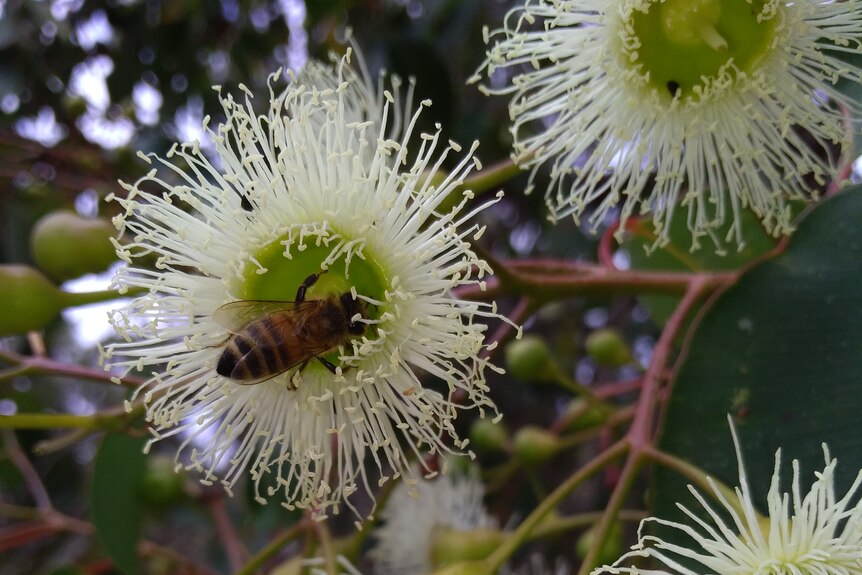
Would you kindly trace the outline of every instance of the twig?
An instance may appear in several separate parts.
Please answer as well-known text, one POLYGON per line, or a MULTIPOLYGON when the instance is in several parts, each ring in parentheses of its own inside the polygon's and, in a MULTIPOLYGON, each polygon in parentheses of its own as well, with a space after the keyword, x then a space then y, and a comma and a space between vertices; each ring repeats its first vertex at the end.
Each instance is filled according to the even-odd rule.
MULTIPOLYGON (((41 512, 38 520, 15 526, 0 532, 0 551, 6 551, 24 544, 64 531, 89 536, 96 532, 92 523, 63 514, 53 509, 46 512, 41 512)), ((193 562, 183 554, 172 549, 148 540, 141 540, 138 545, 138 552, 142 555, 158 554, 169 558, 178 563, 187 566, 191 572, 206 575, 216 575, 214 571, 193 562)))
POLYGON ((227 512, 224 494, 221 490, 209 491, 201 498, 207 508, 213 520, 216 530, 223 545, 232 571, 237 571, 248 561, 249 553, 241 541, 227 512))
POLYGON ((640 389, 644 379, 640 376, 634 378, 625 380, 602 383, 595 386, 594 391, 597 396, 604 399, 614 397, 640 389))
MULTIPOLYGON (((555 518, 552 520, 544 522, 534 530, 530 537, 532 539, 539 539, 569 530, 590 526, 596 522, 601 518, 602 512, 588 512, 566 517, 555 518)), ((644 511, 638 510, 621 510, 618 515, 618 520, 629 522, 638 522, 645 518, 647 515, 644 511)))
POLYGON ((325 563, 326 571, 328 575, 338 575, 336 557, 331 535, 329 530, 324 521, 313 521, 313 527, 322 551, 325 563))
POLYGON ((495 573, 527 538, 539 524, 541 520, 577 487, 611 461, 624 454, 629 447, 626 441, 620 441, 600 454, 577 471, 562 483, 537 506, 502 544, 483 561, 486 572, 495 573))
POLYGON ((676 338, 695 304, 700 301, 707 289, 712 286, 700 276, 696 276, 692 281, 686 293, 665 325, 657 342, 653 349, 651 359, 643 378, 641 397, 638 403, 636 415, 629 436, 635 448, 649 444, 653 438, 653 429, 654 409, 663 374, 667 368, 676 338))
POLYGON ((131 410, 127 411, 124 405, 115 406, 98 412, 88 417, 93 419, 93 425, 83 428, 75 429, 67 433, 37 443, 34 447, 34 452, 38 455, 45 455, 67 447, 84 439, 90 435, 102 431, 109 431, 118 432, 127 430, 137 418, 145 412, 145 405, 140 398, 131 404, 131 410))
POLYGON ((48 513, 54 509, 47 491, 38 474, 28 458, 21 449, 14 432, 9 429, 3 429, 2 431, 4 442, 6 452, 9 458, 21 474, 28 489, 33 497, 38 509, 44 513, 48 513))
POLYGON ((518 271, 519 265, 509 261, 509 270, 517 272, 507 276, 507 282, 496 276, 486 280, 484 290, 476 285, 461 286, 452 292, 461 299, 491 300, 504 295, 529 293, 532 299, 539 302, 560 298, 588 295, 640 294, 645 292, 678 295, 684 294, 695 277, 713 287, 737 280, 738 272, 721 272, 707 273, 630 271, 609 270, 599 266, 585 266, 575 271, 562 271, 555 273, 518 271))
POLYGON ((301 535, 305 530, 309 528, 309 519, 304 519, 296 523, 280 535, 274 539, 255 555, 240 569, 234 575, 253 575, 269 560, 274 556, 287 544, 301 535))
MULTIPOLYGON (((654 422, 656 405, 659 399, 660 386, 673 349, 673 345, 691 310, 710 286, 703 276, 699 275, 693 277, 687 291, 668 320, 654 348, 650 362, 644 375, 641 394, 636 407, 634 419, 625 440, 630 449, 619 478, 603 513, 602 519, 595 525, 594 540, 598 542, 605 539, 619 510, 644 461, 645 448, 650 447, 654 439, 654 422)), ((587 575, 597 560, 601 545, 592 545, 585 556, 578 575, 587 575)))
MULTIPOLYGON (((8 351, 0 351, 0 359, 24 369, 15 372, 10 375, 58 375, 106 383, 115 384, 115 376, 103 370, 58 362, 47 357, 27 356, 8 351)), ((144 378, 128 375, 120 379, 121 385, 132 388, 136 388, 145 382, 144 378)))

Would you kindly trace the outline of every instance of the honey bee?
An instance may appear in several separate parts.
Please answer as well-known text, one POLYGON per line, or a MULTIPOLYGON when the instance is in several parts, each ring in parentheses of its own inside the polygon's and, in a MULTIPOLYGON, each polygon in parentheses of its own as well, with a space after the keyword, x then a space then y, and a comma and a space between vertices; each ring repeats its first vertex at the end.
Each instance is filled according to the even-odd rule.
MULTIPOLYGON (((365 332, 365 324, 358 320, 366 317, 366 302, 353 297, 350 292, 318 299, 306 299, 306 292, 326 270, 308 277, 299 287, 294 301, 239 300, 222 305, 214 315, 215 321, 231 331, 216 368, 217 373, 239 384, 248 385, 260 383, 298 366, 297 373, 301 372, 312 359, 316 359, 332 372, 336 374, 336 366, 322 356, 365 332)), ((295 390, 295 382, 289 386, 295 390)))

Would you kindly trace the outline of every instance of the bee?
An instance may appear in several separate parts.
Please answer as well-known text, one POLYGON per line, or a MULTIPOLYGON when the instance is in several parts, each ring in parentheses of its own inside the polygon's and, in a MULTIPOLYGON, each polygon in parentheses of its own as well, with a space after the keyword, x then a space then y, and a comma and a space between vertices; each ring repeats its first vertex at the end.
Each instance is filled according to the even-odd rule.
MULTIPOLYGON (((299 287, 294 301, 239 300, 222 305, 214 314, 215 321, 231 331, 216 368, 217 373, 239 384, 250 385, 263 382, 298 366, 297 373, 301 372, 313 358, 335 374, 337 367, 322 356, 365 332, 365 324, 359 320, 366 317, 366 303, 348 292, 317 299, 306 299, 306 292, 326 270, 308 276, 299 287)), ((293 381, 289 386, 294 390, 296 386, 293 381)))

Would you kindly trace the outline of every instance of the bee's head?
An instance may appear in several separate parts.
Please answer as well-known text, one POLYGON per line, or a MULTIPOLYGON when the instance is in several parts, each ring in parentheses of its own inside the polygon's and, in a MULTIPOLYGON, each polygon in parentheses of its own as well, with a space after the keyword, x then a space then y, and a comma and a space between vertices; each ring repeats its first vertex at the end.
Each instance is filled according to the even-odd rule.
MULTIPOLYGON (((353 295, 349 292, 345 292, 340 296, 341 303, 348 317, 353 318, 357 313, 363 318, 367 318, 367 302, 358 298, 354 299, 353 295)), ((357 335, 361 335, 365 332, 366 324, 360 321, 351 321, 348 329, 351 334, 357 335)))

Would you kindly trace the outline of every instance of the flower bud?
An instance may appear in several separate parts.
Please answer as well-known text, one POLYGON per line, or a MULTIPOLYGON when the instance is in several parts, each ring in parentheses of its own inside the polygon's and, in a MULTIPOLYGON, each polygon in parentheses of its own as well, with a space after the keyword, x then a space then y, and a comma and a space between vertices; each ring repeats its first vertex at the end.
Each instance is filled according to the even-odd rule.
MULTIPOLYGON (((622 529, 618 523, 613 523, 610 528, 592 567, 611 564, 619 558, 622 550, 622 529)), ((595 544, 595 528, 593 527, 584 532, 579 538, 576 544, 576 556, 581 559, 585 558, 590 549, 595 544)))
POLYGON ((480 528, 467 531, 463 531, 444 527, 435 527, 431 536, 430 552, 432 564, 438 568, 454 565, 463 562, 484 559, 504 541, 505 535, 499 530, 488 528, 480 528))
POLYGON ((113 226, 105 220, 83 218, 71 212, 57 211, 42 217, 35 225, 31 234, 31 248, 34 259, 40 269, 53 280, 59 282, 104 270, 117 259, 115 249, 110 240, 115 232, 113 226))
POLYGON ((482 418, 474 421, 469 432, 470 444, 480 451, 487 453, 496 453, 505 451, 508 447, 509 443, 509 435, 505 425, 500 422, 496 423, 488 418, 482 418))
POLYGON ((591 404, 583 398, 576 398, 569 403, 565 411, 564 416, 568 423, 566 427, 568 431, 574 431, 596 427, 603 424, 607 419, 610 413, 610 408, 600 405, 591 404))
POLYGON ((545 461, 553 456, 559 448, 559 440, 555 435, 543 429, 533 426, 526 426, 517 431, 514 437, 514 449, 517 459, 522 463, 526 465, 534 465, 545 461))
POLYGON ((3 308, 0 312, 0 337, 23 333, 44 328, 58 315, 63 306, 63 293, 42 274, 34 268, 23 265, 8 264, 0 266, 0 302, 3 302, 3 308))
POLYGON ((148 458, 146 468, 142 478, 140 488, 141 498, 151 506, 160 508, 167 507, 181 500, 185 494, 183 474, 175 471, 175 463, 173 459, 166 456, 160 455, 148 458))
POLYGON ((505 350, 505 356, 507 371, 517 379, 527 382, 540 382, 554 379, 555 366, 549 350, 543 339, 533 335, 527 335, 508 344, 505 350))
POLYGON ((589 356, 595 360, 598 365, 608 367, 618 367, 630 363, 633 359, 631 352, 629 348, 618 331, 612 328, 604 328, 593 331, 587 338, 585 344, 586 351, 589 356))

